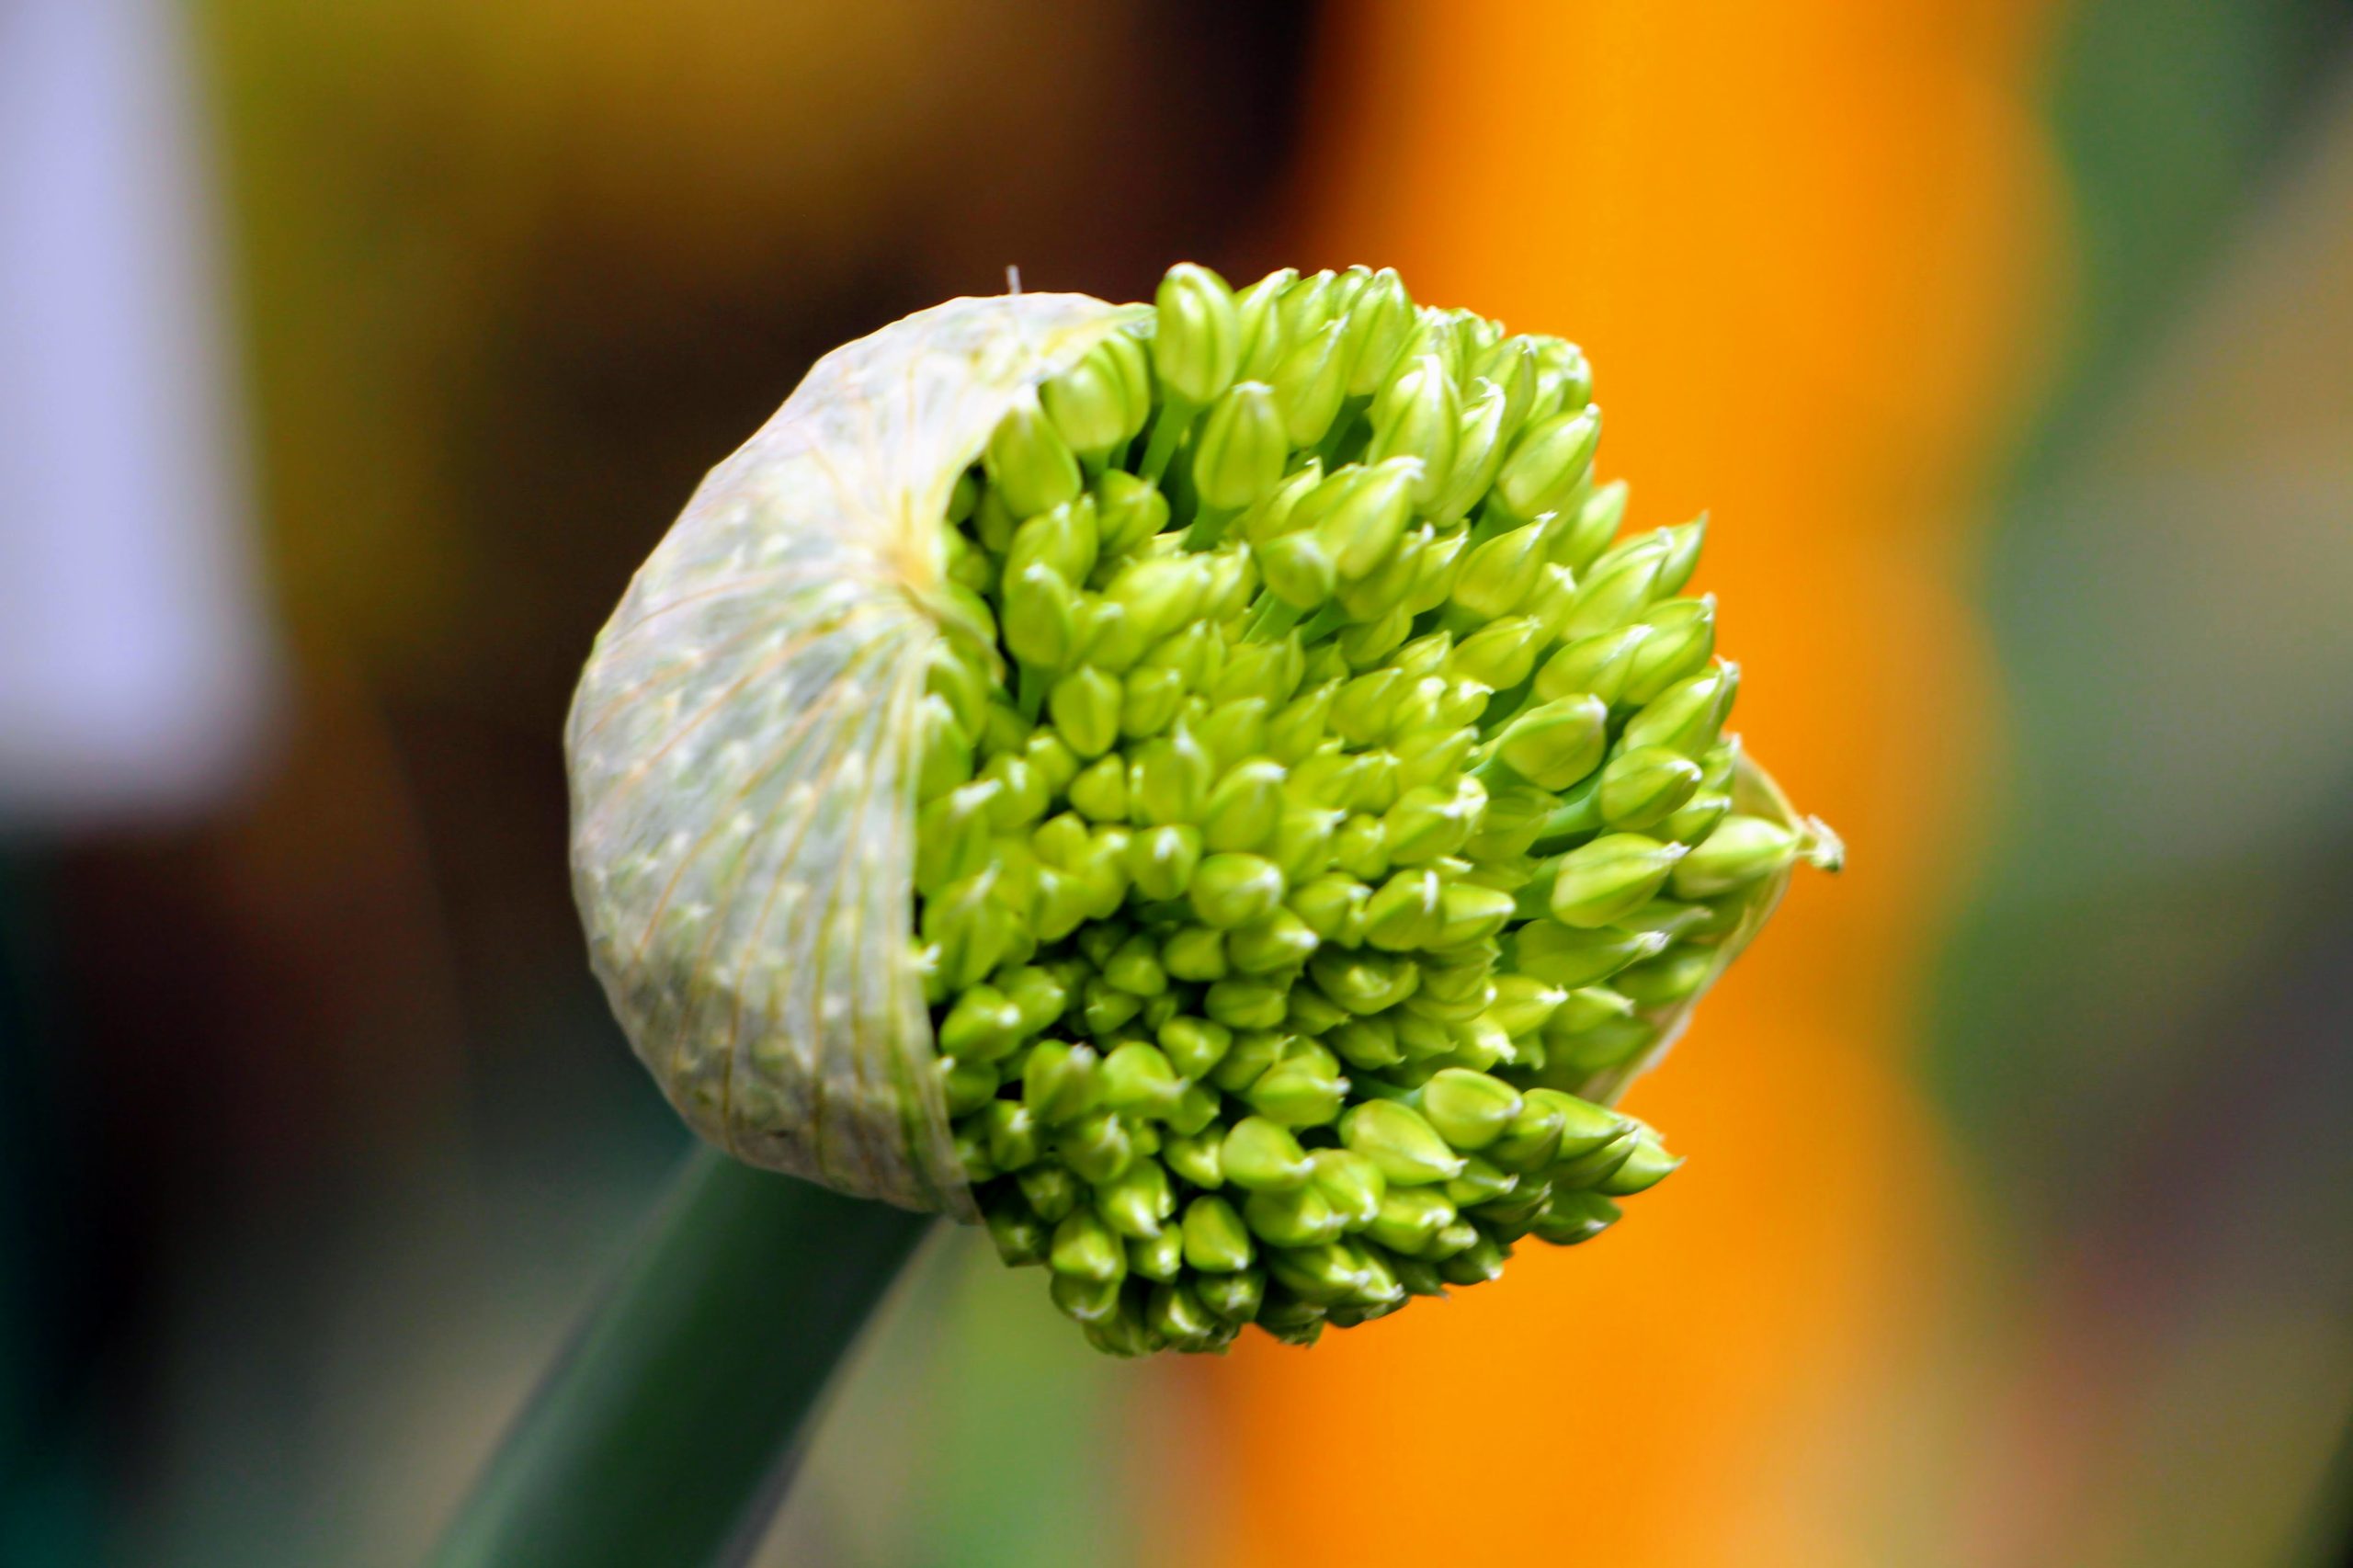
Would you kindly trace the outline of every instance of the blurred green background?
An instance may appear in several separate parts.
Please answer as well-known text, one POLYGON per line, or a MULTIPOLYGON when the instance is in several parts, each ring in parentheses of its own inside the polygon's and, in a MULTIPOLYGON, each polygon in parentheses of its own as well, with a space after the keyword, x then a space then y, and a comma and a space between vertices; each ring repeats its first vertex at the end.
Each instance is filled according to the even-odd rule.
MULTIPOLYGON (((10 680, 55 691, 86 663, 43 664, 41 608, 133 645, 149 611, 28 592, 92 531, 35 483, 30 415, 0 421, 0 1564, 396 1564, 417 1557, 684 1147, 684 1134, 628 1056, 583 965, 566 885, 559 721, 587 641, 700 472, 767 414, 823 349, 949 294, 994 292, 1012 261, 1030 284, 1135 299, 1179 256, 1247 277, 1287 259, 1305 123, 1358 17, 1351 6, 844 4, 217 0, 0 0, 0 413, 76 407, 44 381, 36 290, 75 289, 45 201, 160 200, 163 269, 213 279, 195 348, 164 309, 165 358, 210 377, 221 502, 198 521, 243 540, 188 575, 249 630, 162 646, 123 749, 82 754, 7 706, 10 680), (219 700, 198 732, 228 760, 208 771, 153 713, 219 700)), ((2030 95, 2063 199, 2067 277, 1980 477, 1988 526, 1968 586, 1994 650, 2006 735, 1970 789, 1982 803, 1912 1074, 1947 1120, 2002 1310, 1969 1351, 2021 1395, 1979 1442, 2067 1455, 2081 1490, 2040 1502, 2076 1562, 2318 1563, 2353 1557, 2353 6, 2316 0, 2080 0, 2046 17, 2030 95)), ((1212 1505, 1219 1432, 1181 1375, 1104 1363, 966 1234, 938 1235, 877 1330, 762 1561, 860 1565, 1154 1562, 1157 1522, 1212 1505)), ((1965 1562, 2040 1562, 1998 1526, 2013 1506, 1928 1468, 1887 1500, 1965 1562)), ((172 550, 134 531, 97 559, 173 594, 172 550)), ((140 465, 167 407, 105 426, 97 461, 140 465)))

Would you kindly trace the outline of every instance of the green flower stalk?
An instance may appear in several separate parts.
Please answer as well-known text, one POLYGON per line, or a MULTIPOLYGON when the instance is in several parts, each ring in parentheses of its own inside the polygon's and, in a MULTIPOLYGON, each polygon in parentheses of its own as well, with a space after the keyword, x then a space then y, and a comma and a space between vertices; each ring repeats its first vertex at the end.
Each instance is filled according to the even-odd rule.
POLYGON ((1726 736, 1738 671, 1716 656, 1717 603, 1685 594, 1705 537, 1701 524, 1621 535, 1627 489, 1594 479, 1602 418, 1574 346, 1413 302, 1394 272, 1278 273, 1242 291, 1187 263, 1142 307, 1056 294, 951 301, 826 357, 768 426, 711 474, 597 642, 570 724, 576 886, 597 971, 636 1050, 689 1124, 736 1158, 909 1209, 983 1222, 1007 1264, 1046 1271, 1051 1301, 1108 1353, 1221 1349, 1252 1324, 1294 1344, 1502 1274, 1516 1246, 1587 1241, 1676 1164, 1652 1130, 1609 1108, 1768 917, 1797 861, 1835 869, 1842 852, 1726 736))

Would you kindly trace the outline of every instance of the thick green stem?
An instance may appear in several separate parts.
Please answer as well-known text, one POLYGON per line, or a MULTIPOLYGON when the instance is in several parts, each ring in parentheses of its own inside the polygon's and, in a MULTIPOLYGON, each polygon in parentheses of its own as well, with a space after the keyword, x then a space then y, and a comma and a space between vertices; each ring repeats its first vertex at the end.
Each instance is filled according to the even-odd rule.
POLYGON ((445 1536, 434 1562, 438 1568, 645 1568, 708 1564, 733 1541, 748 1539, 783 1494, 771 1481, 862 1326, 930 1224, 929 1218, 745 1166, 708 1147, 697 1147, 652 1226, 525 1410, 445 1536))

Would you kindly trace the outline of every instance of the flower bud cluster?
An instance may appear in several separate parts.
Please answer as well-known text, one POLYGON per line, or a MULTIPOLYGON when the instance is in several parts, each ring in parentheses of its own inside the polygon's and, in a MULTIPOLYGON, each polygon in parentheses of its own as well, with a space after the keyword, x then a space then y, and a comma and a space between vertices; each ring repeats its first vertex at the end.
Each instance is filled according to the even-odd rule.
POLYGON ((1293 1344, 1495 1276, 1520 1241, 1583 1242, 1675 1166, 1653 1130, 1582 1095, 1655 1046, 1660 1017, 1706 985, 1784 867, 1836 857, 1829 839, 1733 810, 1734 667, 1714 658, 1715 602, 1687 596, 1704 525, 1619 536, 1626 491, 1591 475, 1601 415, 1579 350, 1461 312, 1415 307, 1392 272, 1279 273, 1236 296, 1213 272, 1173 269, 1151 320, 1118 334, 1006 418, 949 508, 946 558, 964 624, 937 650, 921 708, 916 937, 959 1155, 1004 1258, 1048 1269, 1054 1302, 1107 1352, 1220 1349, 1251 1322, 1293 1344))

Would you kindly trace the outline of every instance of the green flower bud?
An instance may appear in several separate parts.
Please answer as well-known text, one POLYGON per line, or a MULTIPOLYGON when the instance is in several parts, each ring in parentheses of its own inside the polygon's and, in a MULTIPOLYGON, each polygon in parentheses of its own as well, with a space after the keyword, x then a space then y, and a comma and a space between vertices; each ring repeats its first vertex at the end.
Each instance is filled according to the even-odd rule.
POLYGON ((1341 1217, 1344 1226, 1352 1230, 1369 1226, 1379 1216, 1387 1188, 1386 1179, 1370 1159, 1345 1149, 1321 1149, 1309 1156, 1313 1169, 1311 1181, 1341 1217))
POLYGON ((1271 843, 1266 846, 1266 855, 1283 873, 1287 885, 1296 888, 1323 875, 1331 867, 1336 833, 1345 815, 1339 811, 1288 802, 1279 811, 1271 843))
POLYGON ((1608 1197, 1625 1197, 1639 1193, 1655 1185, 1681 1165, 1682 1160, 1668 1154, 1654 1131, 1638 1123, 1633 1149, 1625 1162, 1595 1184, 1594 1190, 1608 1197))
POLYGON ((990 1164, 1001 1172, 1015 1172, 1037 1160, 1040 1151, 1038 1125, 1024 1107, 1014 1101, 997 1099, 990 1101, 981 1113, 981 1131, 986 1144, 990 1164))
POLYGON ((1195 408, 1205 406, 1234 381, 1242 347, 1238 311, 1230 287, 1214 272, 1191 263, 1180 263, 1165 274, 1157 290, 1152 355, 1156 376, 1174 403, 1195 408))
POLYGON ((1203 1085, 1188 1084, 1181 1090, 1173 1106, 1164 1115, 1165 1124, 1172 1136, 1183 1138, 1194 1138, 1202 1135, 1219 1119, 1222 1107, 1218 1095, 1203 1085))
POLYGON ((1220 1125, 1189 1134, 1172 1135, 1164 1141, 1161 1158, 1170 1172, 1198 1188, 1217 1188, 1224 1184, 1221 1153, 1224 1131, 1220 1125))
POLYGON ((1103 590, 1106 602, 1119 606, 1131 634, 1146 648, 1191 621, 1200 611, 1211 585, 1206 558, 1197 555, 1169 557, 1145 557, 1131 560, 1119 570, 1103 590))
POLYGON ((1269 1255, 1267 1267, 1273 1281, 1304 1301, 1332 1307, 1361 1301, 1370 1296, 1376 1301, 1397 1290, 1392 1279, 1376 1287, 1370 1278, 1363 1255, 1355 1249, 1328 1243, 1279 1247, 1269 1255))
MULTIPOLYGON (((1633 1001, 1606 986, 1579 986, 1560 1002, 1560 1009, 1543 1023, 1543 1042, 1548 1047, 1580 1034, 1633 1012, 1633 1001)), ((1623 932, 1623 935, 1659 935, 1659 932, 1623 932)), ((1575 932, 1583 937, 1596 937, 1597 932, 1575 932)), ((1660 942, 1656 951, 1664 951, 1666 942, 1660 942)))
POLYGON ((1127 1256, 1118 1236, 1093 1209, 1080 1209, 1063 1219, 1053 1230, 1049 1263, 1055 1273, 1099 1284, 1114 1283, 1126 1277, 1127 1256))
POLYGON ((1172 1106, 1182 1086, 1167 1058, 1155 1047, 1132 1040, 1120 1046, 1102 1061, 1100 1074, 1103 1102, 1110 1108, 1131 1118, 1155 1117, 1172 1106))
POLYGON ((1106 1225, 1118 1235, 1129 1238, 1149 1238, 1160 1234, 1162 1221, 1175 1215, 1175 1198, 1165 1170, 1156 1159, 1138 1158, 1115 1178, 1095 1186, 1093 1206, 1106 1225))
POLYGON ((1438 1186, 1388 1186, 1373 1220, 1364 1228, 1367 1238, 1402 1256, 1419 1255, 1431 1245, 1440 1231, 1457 1221, 1459 1212, 1438 1186))
POLYGON ((1409 364, 1382 388, 1374 408, 1374 430, 1365 459, 1375 466, 1392 459, 1409 458, 1420 464, 1408 489, 1413 506, 1427 509, 1438 501, 1451 475, 1458 448, 1462 410, 1454 381, 1436 355, 1425 355, 1409 364))
POLYGON ((1207 983, 1223 979, 1230 970, 1224 951, 1222 932, 1212 928, 1188 925, 1174 931, 1163 941, 1162 962, 1172 977, 1194 983, 1207 983))
POLYGON ((1117 755, 1105 755, 1085 768, 1068 785, 1068 798, 1074 810, 1094 823, 1118 823, 1126 821, 1129 813, 1128 774, 1124 760, 1117 755))
POLYGON ((983 450, 983 460, 991 483, 1012 516, 1025 517, 1048 511, 1079 497, 1083 483, 1076 457, 1034 398, 1016 403, 997 426, 983 450))
POLYGON ((1559 1101, 1569 1098, 1556 1091, 1537 1087, 1525 1095, 1519 1110, 1485 1151, 1486 1157, 1501 1169, 1525 1176, 1545 1173, 1558 1160, 1567 1116, 1559 1101))
POLYGON ((1731 803, 1729 796, 1720 793, 1701 793, 1659 824, 1658 835, 1695 846, 1705 840, 1729 814, 1731 803))
POLYGON ((1050 1161, 1030 1165, 1016 1175, 1014 1179, 1029 1210, 1050 1227, 1074 1211, 1084 1194, 1081 1185, 1066 1167, 1050 1161))
POLYGON ((1601 772, 1597 800, 1602 820, 1617 829, 1646 828, 1669 817, 1689 801, 1702 779, 1699 764, 1676 752, 1652 746, 1625 752, 1610 761, 1601 772))
POLYGON ((1332 554, 1314 532, 1302 531, 1273 538, 1258 548, 1256 559, 1268 592, 1282 603, 1302 609, 1313 608, 1327 599, 1337 578, 1332 554))
POLYGON ((1657 933, 1627 931, 1613 928, 1574 929, 1548 921, 1539 921, 1518 929, 1513 968, 1572 991, 1597 983, 1631 963, 1664 950, 1668 939, 1657 933))
POLYGON ((1495 477, 1491 501, 1513 517, 1527 521, 1563 506, 1589 471, 1599 435, 1599 409, 1587 407, 1537 421, 1522 431, 1495 477))
POLYGON ((1287 1012, 1286 984, 1236 976, 1212 983, 1204 998, 1204 1007, 1211 1017, 1238 1030, 1270 1028, 1279 1024, 1287 1012))
POLYGON ((1100 757, 1117 741, 1123 691, 1118 679, 1094 665, 1083 665, 1056 681, 1049 692, 1046 705, 1057 730, 1070 748, 1082 758, 1100 757))
POLYGON ((1659 530, 1663 542, 1661 568, 1655 587, 1656 596, 1663 597, 1676 594, 1688 582, 1695 570, 1704 545, 1708 518, 1703 515, 1690 524, 1659 530))
POLYGON ((1123 682, 1120 729, 1124 739, 1134 740, 1156 734, 1174 721, 1187 694, 1182 672, 1166 667, 1140 667, 1131 671, 1123 682))
POLYGON ((1337 580, 1365 578, 1381 564, 1397 544, 1411 517, 1415 493, 1426 472, 1418 459, 1399 455, 1368 468, 1346 470, 1330 477, 1302 507, 1315 506, 1314 532, 1333 565, 1337 580))
POLYGON ((1258 1076, 1243 1096, 1259 1117, 1294 1129, 1325 1124, 1336 1119, 1347 1090, 1349 1081, 1326 1070, 1321 1063, 1310 1060, 1297 1059, 1277 1062, 1258 1076))
POLYGON ((1381 819, 1392 862, 1409 867, 1418 866, 1461 850, 1481 818, 1487 802, 1486 792, 1476 779, 1465 776, 1450 790, 1426 785, 1404 791, 1381 819))
POLYGON ((1117 469, 1106 471, 1097 482, 1095 493, 1099 559, 1117 560, 1134 551, 1167 528, 1169 517, 1168 501, 1153 482, 1117 469))
POLYGON ((1352 943, 1360 936, 1361 913, 1370 892, 1359 881, 1338 872, 1315 878, 1294 888, 1287 902, 1289 908, 1321 941, 1352 943))
POLYGON ((1395 1025, 1388 1017, 1347 1017, 1322 1037, 1336 1054, 1350 1065, 1371 1071, 1396 1065, 1404 1061, 1404 1052, 1397 1043, 1395 1025))
POLYGON ((1034 562, 1006 584, 1006 621, 1004 634, 1007 648, 1020 662, 1046 670, 1062 669, 1074 660, 1077 640, 1075 592, 1049 566, 1034 562))
POLYGON ((1303 1187, 1313 1176, 1312 1165, 1289 1126, 1260 1116, 1248 1116, 1234 1123, 1224 1138, 1220 1153, 1221 1165, 1228 1181, 1248 1191, 1283 1191, 1303 1187))
POLYGON ((1688 871, 1678 867, 1673 882, 1677 896, 1689 899, 1707 898, 1751 885, 1790 866, 1799 856, 1802 842, 1796 832, 1755 815, 1729 815, 1687 856, 1688 871))
POLYGON ((1561 524, 1549 537, 1549 555, 1552 562, 1582 574, 1607 551, 1623 521, 1629 491, 1623 480, 1599 485, 1564 514, 1561 524))
POLYGON ((1260 697, 1249 697, 1223 702, 1205 715, 1195 727, 1196 737, 1217 768, 1222 771, 1231 769, 1267 751, 1269 700, 1260 697))
POLYGON ((1233 1046, 1233 1031, 1214 1022, 1192 1017, 1176 1017, 1161 1026, 1158 1032, 1159 1044, 1170 1065, 1184 1078, 1196 1079, 1206 1076, 1233 1046))
POLYGON ((1467 1153, 1484 1148, 1502 1134, 1522 1109, 1522 1096, 1509 1085, 1486 1074, 1448 1067, 1434 1074, 1419 1092, 1418 1108, 1426 1120, 1456 1150, 1467 1153))
POLYGON ((1340 409, 1347 389, 1348 347, 1342 322, 1332 321, 1315 329, 1311 335, 1293 341, 1271 374, 1276 402, 1287 441, 1294 448, 1312 448, 1324 437, 1340 409))
POLYGON ((1210 794, 1202 817, 1206 846, 1213 852, 1258 850, 1266 846, 1274 835, 1283 811, 1286 771, 1279 763, 1262 759, 1241 764, 1219 781, 1210 794))
POLYGON ((1080 1015, 1087 1032, 1098 1038, 1109 1035, 1137 1017, 1142 1010, 1142 998, 1112 985, 1098 976, 1086 982, 1082 991, 1080 1015))
POLYGON ((917 707, 917 754, 920 759, 916 790, 918 802, 928 802, 970 781, 972 768, 972 748, 946 699, 935 693, 924 696, 917 707))
POLYGON ((1122 1292, 1120 1283, 1083 1280, 1071 1276, 1056 1275, 1051 1278, 1051 1297, 1057 1308, 1081 1324, 1089 1343, 1105 1353, 1125 1357, 1140 1353, 1131 1333, 1121 1326, 1122 1292))
POLYGON ((1443 1190, 1459 1209, 1469 1210, 1506 1197, 1518 1190, 1518 1177, 1480 1155, 1472 1154, 1464 1159, 1462 1172, 1445 1184, 1443 1190))
POLYGON ((1506 726, 1495 742, 1492 756, 1526 781, 1546 790, 1563 790, 1592 772, 1601 763, 1607 744, 1607 706, 1590 695, 1560 699, 1525 710, 1506 726))
POLYGON ((1539 521, 1508 529, 1469 550, 1452 589, 1452 601, 1470 614, 1489 620, 1510 614, 1527 600, 1538 583, 1538 569, 1543 564, 1548 528, 1539 521))
POLYGON ((1665 552, 1646 539, 1616 549, 1596 562, 1582 581, 1561 630, 1563 638, 1583 639, 1633 621, 1654 598, 1665 552))
POLYGON ((1688 851, 1683 845, 1660 842, 1637 834, 1620 833, 1606 835, 1563 856, 1549 896, 1549 912, 1563 926, 1587 928, 1609 926, 1653 898, 1688 851))
POLYGON ((1126 1243, 1131 1276, 1159 1283, 1164 1289, 1181 1275, 1184 1266, 1181 1232, 1177 1226, 1162 1226, 1151 1237, 1131 1237, 1126 1243))
POLYGON ((1074 1120, 1093 1111, 1101 1099, 1097 1055, 1089 1046, 1044 1040, 1031 1049, 1023 1066, 1022 1101, 1039 1123, 1052 1126, 1074 1120))
POLYGON ((1258 1315, 1264 1298, 1265 1278, 1262 1272, 1254 1268, 1230 1273, 1208 1273, 1196 1276, 1190 1283, 1197 1297, 1207 1310, 1230 1325, 1250 1323, 1258 1315))
POLYGON ((1625 749, 1661 747, 1696 757, 1714 744, 1736 693, 1738 676, 1736 665, 1720 665, 1669 687, 1627 722, 1620 742, 1625 749))
POLYGON ((932 978, 949 995, 976 985, 1011 952, 1023 933, 1017 922, 1008 919, 995 896, 998 878, 993 869, 956 882, 926 899, 921 920, 921 936, 931 950, 932 978))
POLYGON ((995 1061, 1012 1052, 1024 1036, 1022 1010, 995 988, 984 984, 972 986, 958 998, 939 1028, 938 1038, 940 1049, 960 1059, 980 1062, 995 1061))
POLYGON ((1309 973, 1323 994, 1350 1013, 1362 1016, 1380 1012, 1410 997, 1420 983, 1420 970, 1413 961, 1381 953, 1321 949, 1309 962, 1309 973))
POLYGON ((1185 1261, 1194 1269, 1212 1275, 1234 1273, 1248 1267, 1255 1261, 1256 1248, 1248 1227, 1230 1202, 1222 1197, 1207 1195, 1193 1199, 1186 1208, 1182 1226, 1185 1261))
POLYGON ((1153 902, 1163 902, 1185 895, 1202 860, 1202 841, 1199 828, 1179 824, 1165 824, 1139 829, 1131 836, 1122 862, 1139 895, 1153 902))
POLYGON ((1242 1214, 1249 1229, 1260 1240, 1276 1248, 1305 1247, 1337 1239, 1344 1230, 1344 1218, 1314 1186, 1303 1183, 1285 1189, 1253 1189, 1245 1199, 1242 1214))
POLYGON ((1266 918, 1279 907, 1287 890, 1279 870, 1270 862, 1253 855, 1226 853, 1209 856, 1192 878, 1187 893, 1196 915, 1207 926, 1228 930, 1266 918))
POLYGON ((940 1056, 935 1065, 950 1119, 960 1119, 985 1105, 995 1096, 1000 1084, 996 1069, 990 1063, 960 1060, 952 1056, 940 1056))
POLYGON ((1128 792, 1131 820, 1141 824, 1198 824, 1208 800, 1212 775, 1209 756, 1181 725, 1169 735, 1138 747, 1130 769, 1128 792))
POLYGON ((1381 1100, 1367 1100, 1348 1108, 1339 1120, 1343 1145, 1371 1162, 1392 1187, 1413 1187, 1449 1181, 1461 1175, 1464 1162, 1424 1117, 1406 1106, 1381 1100))
POLYGON ((1018 833, 1042 819, 1049 800, 1048 788, 1022 754, 1006 752, 993 756, 981 771, 978 781, 999 786, 986 806, 989 825, 1002 835, 1018 833))
POLYGON ((1116 447, 1123 446, 1140 428, 1149 410, 1148 401, 1135 398, 1120 358, 1122 345, 1130 353, 1136 350, 1134 340, 1116 333, 1062 375, 1051 378, 1040 386, 1040 399, 1045 414, 1068 447, 1088 464, 1100 464, 1116 447))
POLYGON ((1282 477, 1288 449, 1281 417, 1272 388, 1261 381, 1242 381, 1224 392, 1209 409, 1195 437, 1191 470, 1195 488, 1205 506, 1229 512, 1245 507, 1273 489, 1282 477))
POLYGON ((1509 688, 1529 678, 1543 642, 1540 625, 1527 616, 1510 616, 1492 621, 1461 642, 1449 660, 1450 672, 1495 690, 1509 688))
POLYGON ((1459 420, 1453 463, 1437 497, 1425 511, 1436 524, 1449 526, 1462 519, 1490 489, 1507 452, 1509 438, 1517 431, 1506 391, 1492 382, 1483 382, 1465 403, 1459 420))
POLYGON ((1388 380, 1391 369, 1405 347, 1416 324, 1415 308, 1395 271, 1383 267, 1363 285, 1348 306, 1346 320, 1350 370, 1348 391, 1352 396, 1370 396, 1388 380))
POLYGON ((1335 867, 1353 877, 1368 882, 1386 876, 1391 867, 1385 830, 1380 819, 1360 812, 1345 819, 1336 832, 1332 849, 1335 867))
POLYGON ((1294 969, 1316 950, 1321 941, 1316 932, 1290 909, 1279 908, 1265 918, 1233 930, 1227 938, 1230 960, 1236 970, 1245 974, 1265 974, 1294 969))
POLYGON ((1574 1245, 1594 1238, 1620 1217, 1620 1210, 1607 1198, 1592 1191, 1555 1191, 1532 1226, 1532 1233, 1552 1245, 1574 1245))
POLYGON ((1232 1048, 1209 1075, 1208 1082, 1224 1094, 1238 1095, 1280 1058, 1288 1039, 1269 1027, 1236 1033, 1232 1048))
POLYGON ((1126 1124, 1114 1112, 1099 1109, 1067 1124, 1055 1137, 1057 1151, 1065 1165, 1084 1181, 1098 1184, 1114 1180, 1137 1156, 1133 1139, 1126 1124))
POLYGON ((1704 986, 1715 969, 1718 953, 1706 948, 1677 948, 1653 960, 1632 966, 1615 978, 1615 987, 1634 1002, 1646 1006, 1662 1006, 1682 1001, 1697 994, 1704 986))
POLYGON ((1352 668, 1365 669, 1378 664, 1404 641, 1412 627, 1413 613, 1401 602, 1381 612, 1377 619, 1342 630, 1335 641, 1352 668))
POLYGON ((1269 274, 1237 293, 1235 302, 1241 342, 1237 374, 1244 378, 1263 380, 1270 376, 1287 344, 1279 310, 1280 301, 1299 278, 1296 269, 1287 267, 1269 274))

